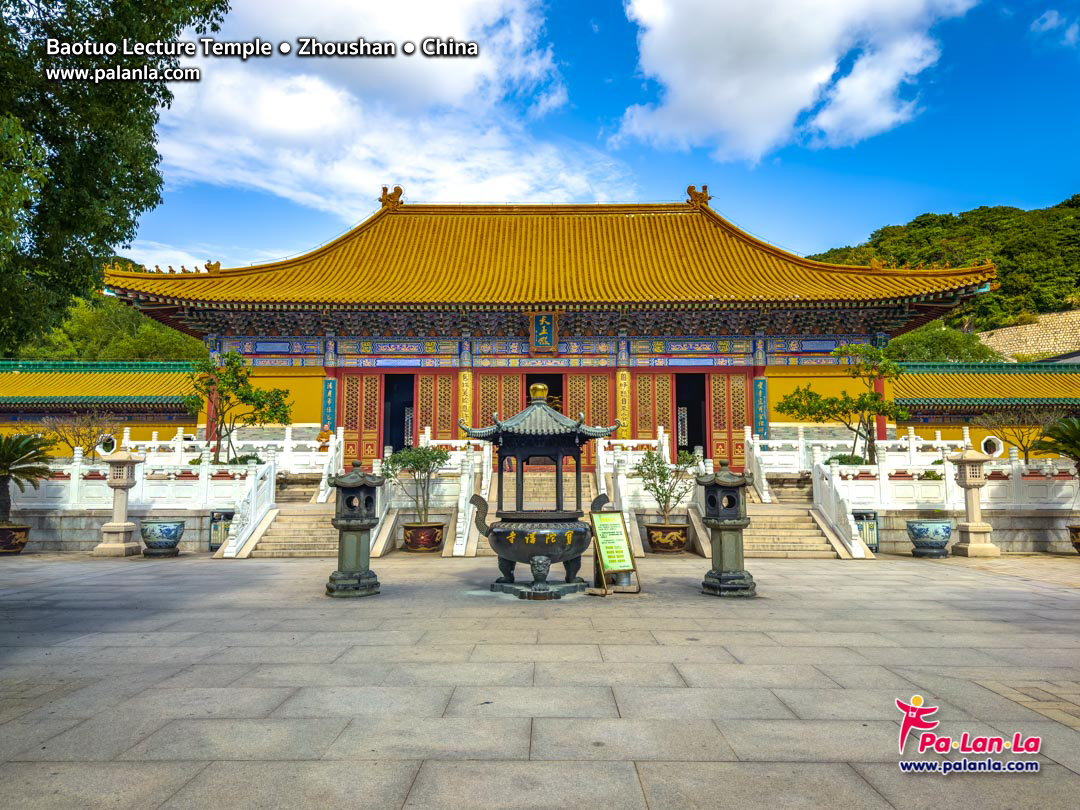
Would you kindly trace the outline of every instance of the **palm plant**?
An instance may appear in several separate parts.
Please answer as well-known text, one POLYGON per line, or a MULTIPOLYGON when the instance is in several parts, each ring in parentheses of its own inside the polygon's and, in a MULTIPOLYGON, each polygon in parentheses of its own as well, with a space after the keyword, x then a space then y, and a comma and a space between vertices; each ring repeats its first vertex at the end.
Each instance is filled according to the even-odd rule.
POLYGON ((1043 430, 1041 438, 1032 445, 1032 449, 1039 452, 1056 453, 1073 461, 1077 468, 1078 475, 1080 475, 1080 418, 1073 417, 1061 419, 1043 430))
POLYGON ((0 525, 10 525, 11 497, 9 482, 14 482, 21 492, 25 490, 25 485, 30 483, 36 490, 38 481, 49 477, 48 456, 46 451, 53 443, 49 440, 39 436, 23 434, 0 435, 0 525))

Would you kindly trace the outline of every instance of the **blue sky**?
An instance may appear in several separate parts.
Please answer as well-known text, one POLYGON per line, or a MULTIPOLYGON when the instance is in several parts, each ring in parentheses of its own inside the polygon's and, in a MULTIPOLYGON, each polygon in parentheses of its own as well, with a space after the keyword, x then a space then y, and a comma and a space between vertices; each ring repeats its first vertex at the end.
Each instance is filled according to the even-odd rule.
POLYGON ((756 235, 802 255, 863 240, 878 226, 904 222, 923 212, 961 211, 984 204, 1043 208, 1080 191, 1080 0, 646 0, 539 3, 532 0, 429 0, 389 4, 367 0, 323 0, 317 12, 287 0, 236 0, 219 39, 387 39, 398 42, 436 36, 479 41, 480 59, 298 59, 293 55, 246 61, 199 58, 203 81, 175 87, 177 98, 159 127, 166 187, 162 206, 143 217, 136 243, 123 253, 151 266, 219 260, 229 267, 296 254, 325 242, 373 212, 381 184, 402 184, 408 202, 649 201, 683 199, 686 185, 708 183, 716 210, 756 235))

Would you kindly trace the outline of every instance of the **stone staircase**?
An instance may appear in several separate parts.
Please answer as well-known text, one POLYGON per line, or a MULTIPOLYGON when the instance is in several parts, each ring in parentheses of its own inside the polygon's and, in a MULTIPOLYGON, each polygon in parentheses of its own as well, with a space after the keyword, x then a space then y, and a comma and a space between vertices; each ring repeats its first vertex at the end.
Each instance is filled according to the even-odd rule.
MULTIPOLYGON (((524 505, 525 509, 555 509, 555 471, 526 470, 523 485, 524 505)), ((594 473, 582 471, 582 506, 587 518, 589 506, 596 496, 594 473)), ((563 473, 564 507, 570 510, 574 509, 576 488, 574 472, 563 473)), ((516 495, 516 472, 504 472, 504 506, 508 509, 513 509, 516 495)), ((490 492, 486 496, 490 506, 488 521, 494 523, 497 519, 495 513, 497 506, 497 491, 498 481, 497 472, 493 472, 490 492)), ((480 536, 477 543, 476 556, 495 556, 495 552, 490 548, 486 537, 480 536)))
POLYGON ((744 557, 751 558, 837 559, 838 555, 810 514, 809 507, 782 501, 774 504, 748 503, 747 510, 751 522, 744 533, 744 557))
POLYGON ((808 509, 813 500, 812 483, 809 474, 804 475, 796 473, 790 474, 781 474, 773 473, 767 475, 768 485, 775 502, 798 504, 806 504, 808 509))
POLYGON ((317 492, 322 477, 318 474, 286 474, 279 477, 276 483, 276 493, 275 497, 278 504, 285 503, 310 503, 313 499, 317 492))
POLYGON ((338 531, 330 524, 335 510, 334 503, 318 504, 278 501, 279 512, 251 553, 251 558, 336 557, 338 549, 338 531))

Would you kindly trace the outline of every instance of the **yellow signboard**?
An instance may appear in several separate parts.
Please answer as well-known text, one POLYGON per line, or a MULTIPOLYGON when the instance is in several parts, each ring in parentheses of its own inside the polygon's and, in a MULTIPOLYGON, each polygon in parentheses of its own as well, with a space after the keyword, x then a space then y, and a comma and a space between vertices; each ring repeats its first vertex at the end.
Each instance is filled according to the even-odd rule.
MULTIPOLYGON (((627 531, 621 512, 593 512, 590 516, 594 532, 594 542, 595 558, 601 585, 605 594, 608 592, 606 574, 611 573, 637 571, 627 531)), ((632 592, 640 592, 640 578, 638 584, 632 592)), ((624 591, 624 587, 616 586, 615 591, 624 591)))

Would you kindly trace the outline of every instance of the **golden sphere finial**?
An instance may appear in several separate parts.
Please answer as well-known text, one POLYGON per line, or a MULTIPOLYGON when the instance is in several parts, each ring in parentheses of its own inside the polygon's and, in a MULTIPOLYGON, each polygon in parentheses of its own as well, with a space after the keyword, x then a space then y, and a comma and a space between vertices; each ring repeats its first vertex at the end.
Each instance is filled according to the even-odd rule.
POLYGON ((529 389, 530 399, 534 401, 539 400, 546 402, 548 395, 548 386, 543 383, 533 383, 529 389))

